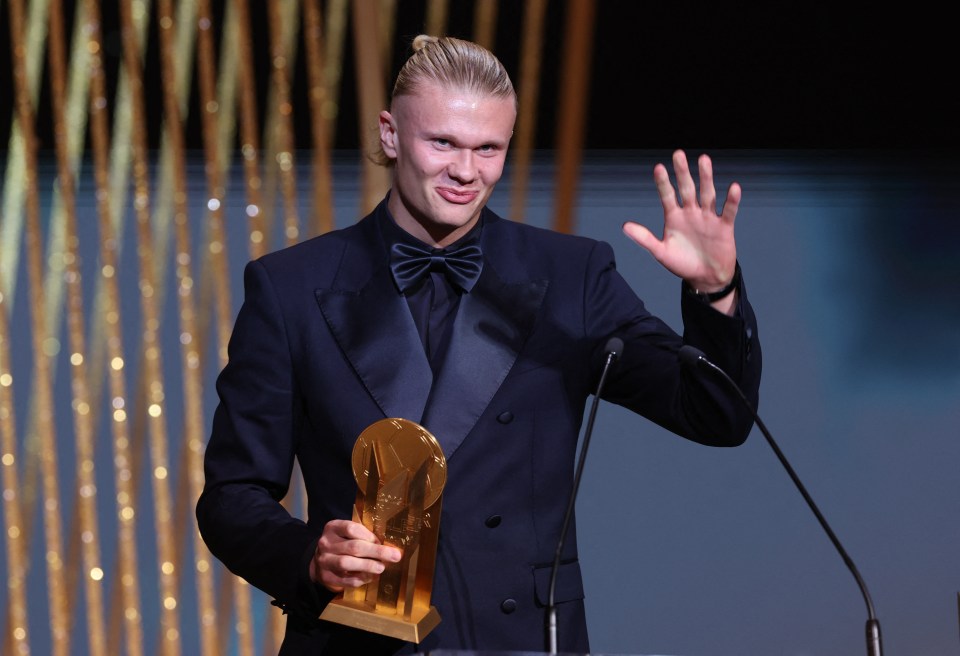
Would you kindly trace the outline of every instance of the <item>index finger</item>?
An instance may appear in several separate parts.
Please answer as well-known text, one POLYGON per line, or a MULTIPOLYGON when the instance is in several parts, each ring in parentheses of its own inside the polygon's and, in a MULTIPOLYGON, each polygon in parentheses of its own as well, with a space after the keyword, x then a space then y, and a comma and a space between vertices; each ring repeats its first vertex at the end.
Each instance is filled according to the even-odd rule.
POLYGON ((654 169, 654 180, 664 211, 669 212, 678 207, 678 204, 675 191, 666 168, 663 164, 658 163, 654 169))

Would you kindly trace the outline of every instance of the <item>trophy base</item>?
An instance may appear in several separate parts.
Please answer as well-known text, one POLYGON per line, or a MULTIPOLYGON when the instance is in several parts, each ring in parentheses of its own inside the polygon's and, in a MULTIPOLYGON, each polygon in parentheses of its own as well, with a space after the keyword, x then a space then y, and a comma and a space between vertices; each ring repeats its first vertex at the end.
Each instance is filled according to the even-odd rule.
POLYGON ((366 607, 357 606, 344 601, 341 597, 330 601, 320 616, 320 619, 333 622, 415 643, 421 642, 440 622, 440 617, 435 607, 413 609, 412 616, 408 620, 402 616, 393 616, 375 612, 366 607))

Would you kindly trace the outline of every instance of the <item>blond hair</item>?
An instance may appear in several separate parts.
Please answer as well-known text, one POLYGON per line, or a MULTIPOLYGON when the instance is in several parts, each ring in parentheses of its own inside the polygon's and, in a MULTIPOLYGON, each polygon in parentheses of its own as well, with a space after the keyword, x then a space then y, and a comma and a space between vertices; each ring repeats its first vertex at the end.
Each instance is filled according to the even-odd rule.
MULTIPOLYGON (((421 34, 414 38, 412 45, 413 53, 406 61, 397 75, 391 96, 391 108, 394 99, 400 96, 417 94, 424 86, 432 84, 498 98, 512 98, 516 105, 517 97, 512 82, 505 68, 493 53, 476 43, 451 37, 438 37, 421 34)), ((370 156, 372 160, 382 165, 391 165, 395 162, 383 152, 379 145, 377 151, 370 156)))

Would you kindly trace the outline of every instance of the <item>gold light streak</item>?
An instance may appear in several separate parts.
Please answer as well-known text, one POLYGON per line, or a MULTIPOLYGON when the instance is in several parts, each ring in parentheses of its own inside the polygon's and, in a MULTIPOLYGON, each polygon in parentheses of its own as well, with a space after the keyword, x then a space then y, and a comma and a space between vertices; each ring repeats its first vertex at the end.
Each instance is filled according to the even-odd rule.
POLYGON ((293 169, 293 160, 280 154, 284 151, 280 127, 282 118, 279 114, 284 105, 277 97, 279 90, 284 86, 278 75, 285 73, 288 58, 292 60, 296 52, 296 29, 285 29, 283 25, 292 26, 297 22, 299 2, 282 3, 259 3, 267 13, 267 25, 269 68, 270 72, 263 114, 261 156, 262 165, 261 203, 259 207, 265 226, 264 238, 266 251, 273 250, 274 225, 278 207, 282 207, 284 214, 284 232, 282 246, 291 243, 287 230, 287 213, 289 208, 284 197, 281 162, 286 161, 288 169, 293 169), (279 54, 282 70, 278 72, 275 50, 279 54), (275 30, 279 32, 281 43, 277 44, 273 34, 275 30))
MULTIPOLYGON (((26 571, 27 557, 19 490, 16 434, 16 424, 13 400, 13 378, 10 354, 10 334, 5 295, 0 291, 0 494, 2 494, 4 514, 4 531, 7 561, 8 637, 11 652, 22 656, 30 653, 27 608, 26 571)), ((3 289, 2 280, 0 275, 0 289, 3 289)))
MULTIPOLYGON (((120 431, 114 439, 115 475, 119 482, 116 499, 118 516, 117 548, 120 559, 120 577, 112 577, 110 607, 115 611, 110 613, 108 644, 109 653, 120 653, 121 629, 125 629, 125 643, 131 656, 139 656, 143 651, 143 634, 141 612, 141 595, 137 565, 136 514, 138 488, 134 483, 134 473, 140 472, 147 440, 132 438, 145 434, 146 415, 142 410, 146 393, 144 384, 135 385, 133 402, 127 393, 119 397, 124 407, 114 409, 112 429, 120 431)), ((112 143, 108 164, 110 171, 106 205, 112 217, 112 232, 102 230, 101 240, 112 236, 112 243, 104 244, 115 258, 119 258, 124 242, 124 216, 132 173, 133 147, 133 127, 132 96, 125 61, 121 57, 114 101, 112 143)), ((105 318, 112 317, 117 327, 117 340, 109 346, 120 351, 109 357, 109 376, 119 378, 118 382, 111 381, 111 390, 121 392, 125 389, 114 385, 124 385, 125 367, 123 344, 119 331, 120 310, 118 294, 115 314, 111 315, 104 310, 99 313, 105 318)), ((132 7, 134 31, 143 56, 150 4, 148 0, 134 0, 132 7)), ((108 305, 106 286, 98 279, 97 308, 104 308, 108 305)), ((92 132, 96 149, 98 117, 92 114, 93 122, 92 132)), ((98 205, 103 199, 101 190, 106 188, 102 182, 97 181, 98 205)), ((98 167, 95 150, 95 174, 98 167)))
POLYGON ((240 113, 241 155, 243 164, 246 198, 246 213, 249 224, 249 250, 252 260, 266 253, 268 242, 266 214, 263 209, 262 192, 263 181, 260 163, 260 142, 258 130, 256 85, 251 54, 253 49, 247 0, 236 0, 234 6, 237 16, 239 73, 240 81, 240 95, 239 99, 240 113))
POLYGON ((511 145, 513 172, 511 181, 512 189, 510 218, 516 221, 522 221, 526 211, 526 202, 535 138, 537 109, 539 97, 539 82, 541 75, 542 53, 547 0, 529 0, 525 5, 518 86, 518 99, 519 107, 515 132, 511 145))
MULTIPOLYGON (((173 29, 177 35, 177 45, 174 51, 173 75, 167 75, 161 49, 160 76, 165 90, 174 87, 176 96, 174 100, 182 118, 172 122, 166 117, 163 122, 158 170, 160 182, 154 195, 153 228, 153 256, 155 281, 166 280, 167 264, 176 258, 169 257, 168 248, 171 225, 176 223, 178 205, 181 201, 176 191, 177 179, 183 172, 179 166, 178 149, 174 144, 179 135, 170 136, 172 132, 181 132, 180 124, 188 115, 194 52, 197 28, 197 6, 195 0, 179 0, 176 15, 159 16, 160 10, 156 12, 161 35, 164 30, 173 29)), ((177 608, 186 549, 181 549, 187 529, 185 522, 173 521, 173 535, 168 539, 172 547, 171 560, 162 562, 161 571, 170 580, 161 585, 169 585, 175 593, 163 595, 162 604, 165 610, 174 612, 177 608)), ((176 502, 172 503, 170 516, 178 518, 193 515, 187 510, 189 486, 176 486, 176 502)), ((179 627, 162 631, 161 641, 181 640, 175 648, 182 646, 182 633, 179 627)), ((167 284, 150 290, 157 308, 163 307, 167 284)), ((158 419, 164 412, 164 404, 148 401, 147 416, 158 419)), ((170 467, 158 466, 152 471, 157 480, 166 480, 170 467)), ((184 470, 188 455, 184 449, 180 449, 176 471, 184 470)), ((159 349, 146 349, 146 358, 159 354, 159 349)), ((158 386, 162 393, 163 385, 152 384, 150 394, 155 394, 158 386)), ((165 115, 167 111, 165 103, 161 103, 165 115)), ((169 458, 174 457, 166 450, 165 455, 169 458)), ((169 646, 161 643, 161 650, 169 646)), ((159 315, 161 321, 166 317, 159 315)), ((179 327, 179 320, 174 325, 179 327)))
MULTIPOLYGON (((272 126, 275 132, 276 151, 274 157, 280 183, 284 212, 284 236, 286 245, 292 245, 300 241, 300 225, 296 185, 296 164, 293 135, 292 106, 290 95, 289 71, 292 67, 292 60, 295 54, 291 35, 295 33, 297 13, 283 12, 281 3, 269 3, 269 34, 274 106, 271 111, 276 120, 272 126)), ((289 3, 288 8, 295 3, 289 3)))
POLYGON ((46 334, 45 291, 43 287, 39 201, 36 176, 37 168, 37 147, 34 131, 34 114, 27 87, 24 58, 25 50, 21 36, 24 32, 23 11, 23 0, 10 0, 9 5, 14 71, 16 107, 24 141, 24 153, 26 196, 26 242, 29 278, 32 292, 31 315, 34 367, 34 384, 33 395, 36 401, 38 437, 43 488, 43 517, 46 542, 47 586, 49 605, 49 619, 53 656, 66 656, 69 652, 69 627, 66 609, 66 592, 63 573, 62 524, 56 448, 56 428, 53 418, 53 406, 50 356, 45 353, 44 344, 46 334))
MULTIPOLYGON (((70 233, 77 234, 77 205, 74 191, 86 135, 90 84, 88 72, 90 58, 95 54, 84 34, 87 24, 85 7, 81 6, 74 14, 73 35, 66 41, 61 0, 52 0, 49 20, 49 66, 56 153, 60 174, 53 189, 51 232, 53 236, 48 245, 48 262, 57 262, 56 269, 48 274, 56 284, 47 283, 48 318, 52 326, 59 325, 64 306, 62 281, 66 281, 68 344, 83 344, 83 351, 71 346, 71 362, 80 357, 81 363, 70 368, 71 384, 75 390, 74 409, 75 442, 79 453, 93 453, 95 440, 94 428, 98 422, 102 377, 87 374, 102 367, 102 351, 95 347, 102 343, 102 314, 88 312, 81 300, 70 297, 81 289, 77 243, 70 233), (92 317, 89 340, 84 335, 85 314, 92 317), (64 58, 64 43, 72 44, 69 60, 64 58)), ((65 575, 68 581, 79 581, 89 606, 97 615, 87 617, 87 641, 96 652, 104 648, 102 568, 98 565, 100 558, 100 535, 96 511, 96 478, 92 469, 93 458, 78 458, 76 488, 81 494, 74 494, 69 526, 76 528, 68 533, 67 554, 80 553, 81 558, 67 558, 65 575)), ((77 604, 76 587, 67 590, 67 614, 73 616, 77 604)))
MULTIPOLYGON (((122 251, 124 232, 123 209, 126 205, 129 188, 131 149, 129 145, 131 138, 130 98, 126 76, 121 62, 112 110, 113 118, 113 142, 104 165, 109 172, 108 183, 97 194, 106 194, 112 221, 112 231, 118 253, 122 251)), ((109 316, 106 309, 106 293, 103 276, 98 276, 96 280, 92 313, 96 339, 92 339, 88 347, 90 356, 90 367, 92 371, 103 371, 106 366, 107 340, 105 336, 105 319, 109 316)), ((84 14, 84 25, 77 27, 81 34, 77 48, 92 47, 89 35, 93 29, 99 31, 99 4, 95 4, 93 10, 85 0, 79 12, 84 14)), ((96 65, 102 67, 103 43, 101 38, 95 55, 89 56, 84 76, 90 75, 91 86, 96 65)), ((103 377, 95 375, 91 381, 91 396, 95 408, 102 408, 101 400, 103 377)), ((98 95, 97 105, 89 108, 91 119, 94 111, 102 111, 106 116, 109 99, 105 93, 98 95)), ((146 22, 141 11, 133 12, 142 16, 135 20, 140 37, 139 42, 143 43, 142 36, 146 22)), ((114 577, 111 581, 111 605, 119 596, 118 580, 114 577)), ((114 614, 110 614, 110 638, 118 634, 114 614)), ((109 126, 106 126, 105 142, 110 144, 109 126)), ((95 128, 91 125, 91 143, 94 138, 92 133, 95 128)), ((114 647, 117 641, 107 647, 114 647)), ((109 653, 116 653, 115 648, 109 653)))
POLYGON ((304 38, 307 62, 307 70, 310 88, 309 99, 313 145, 313 205, 312 212, 316 233, 321 234, 329 231, 334 228, 333 209, 333 193, 332 176, 329 151, 327 147, 326 123, 323 119, 323 107, 327 99, 327 89, 323 77, 323 47, 324 37, 318 0, 304 0, 303 9, 304 38))
POLYGON ((433 36, 441 36, 445 35, 449 11, 449 4, 448 0, 427 0, 427 12, 425 21, 426 29, 426 33, 433 36))
MULTIPOLYGON (((140 67, 138 42, 134 27, 130 0, 123 0, 120 4, 121 25, 124 61, 130 84, 133 121, 134 180, 135 184, 134 203, 138 227, 138 249, 140 264, 141 311, 144 325, 142 340, 143 355, 143 377, 148 390, 150 460, 154 474, 151 478, 155 508, 155 527, 158 557, 161 563, 176 562, 169 481, 158 473, 167 469, 167 428, 162 409, 164 394, 158 334, 159 314, 156 296, 155 265, 153 258, 149 202, 148 161, 142 75, 140 67)), ((163 607, 161 614, 161 653, 165 656, 178 656, 180 652, 180 638, 179 617, 174 604, 177 594, 175 573, 160 568, 160 595, 163 607)))
MULTIPOLYGON (((186 177, 187 165, 183 118, 176 81, 175 54, 185 46, 174 31, 173 8, 171 0, 161 0, 158 4, 161 71, 163 83, 163 104, 173 164, 174 223, 176 250, 176 277, 179 284, 177 295, 179 318, 185 418, 184 442, 181 454, 185 462, 186 486, 180 486, 180 491, 187 491, 190 509, 194 508, 203 485, 202 455, 204 442, 204 427, 200 357, 200 336, 198 332, 194 300, 195 278, 190 234, 186 177)), ((194 565, 200 617, 201 654, 212 655, 220 653, 216 634, 213 571, 209 564, 209 554, 195 525, 185 531, 182 524, 176 523, 176 543, 181 543, 187 531, 193 539, 194 565)), ((206 172, 211 189, 207 205, 214 219, 213 234, 218 235, 221 253, 224 242, 222 224, 218 224, 223 190, 219 180, 216 148, 205 142, 208 157, 206 172)), ((204 129, 216 110, 212 76, 203 77, 204 54, 212 65, 210 48, 200 53, 202 97, 204 101, 201 111, 204 129)), ((201 38, 209 35, 209 8, 205 16, 200 11, 197 22, 201 38)), ((180 564, 184 559, 163 562, 162 573, 179 579, 173 562, 180 564)), ((166 596, 163 607, 171 611, 176 608, 176 597, 166 596)), ((177 503, 177 517, 182 516, 188 510, 177 503)), ((229 307, 220 311, 225 317, 229 312, 229 307)), ((215 128, 210 137, 217 137, 215 128)))
MULTIPOLYGON (((159 160, 156 165, 157 183, 151 198, 153 227, 155 274, 157 280, 166 280, 167 265, 171 260, 168 250, 170 242, 175 201, 173 190, 174 160, 170 141, 169 126, 164 118, 161 130, 159 160)), ((189 113, 189 99, 192 80, 194 49, 196 30, 196 0, 179 0, 176 17, 165 23, 175 27, 179 44, 175 53, 175 80, 180 116, 187 117, 189 113)), ((158 305, 162 308, 167 286, 161 286, 158 290, 158 305)), ((143 5, 142 11, 148 11, 150 3, 133 0, 134 6, 143 5)), ((163 24, 157 17, 154 11, 157 26, 163 24)), ((128 3, 132 0, 121 0, 128 3)))
MULTIPOLYGON (((67 62, 69 69, 65 82, 66 98, 63 111, 64 132, 70 170, 77 182, 81 179, 81 165, 87 133, 91 91, 90 68, 93 57, 100 57, 99 46, 91 43, 87 36, 90 26, 89 14, 85 3, 80 5, 74 13, 73 33, 65 43, 71 43, 71 50, 67 62)), ((89 320, 89 337, 86 344, 87 350, 84 354, 84 367, 88 372, 101 370, 104 365, 103 345, 103 313, 84 308, 89 320)), ((91 375, 86 381, 88 402, 91 409, 89 420, 92 426, 98 425, 101 395, 103 391, 103 376, 91 375)), ((62 206, 62 197, 59 184, 54 189, 53 216, 57 217, 55 223, 66 223, 66 211, 62 206)), ((100 296, 102 285, 98 275, 94 295, 98 307, 102 307, 100 296)), ((72 524, 76 525, 80 512, 78 498, 74 503, 72 524)), ((76 544, 77 531, 72 531, 70 549, 79 548, 76 544)), ((78 227, 84 228, 82 219, 78 219, 78 227)), ((75 560, 69 564, 74 569, 78 569, 72 564, 80 562, 75 560)), ((68 599, 72 603, 74 595, 69 595, 68 599)), ((104 97, 100 102, 105 104, 108 100, 104 97)), ((51 39, 55 38, 51 27, 51 39)))
POLYGON ((361 186, 360 215, 367 215, 382 199, 390 185, 390 170, 374 163, 365 155, 375 152, 379 144, 379 136, 376 130, 379 112, 387 105, 385 76, 380 55, 379 38, 370 38, 374 35, 380 35, 377 0, 356 0, 353 4, 354 47, 358 78, 357 82, 359 106, 358 117, 359 140, 361 145, 363 162, 361 186))
MULTIPOLYGON (((269 171, 279 177, 284 213, 284 236, 286 245, 292 245, 300 240, 300 226, 296 188, 296 168, 293 133, 293 127, 289 75, 295 55, 296 32, 298 16, 296 3, 268 3, 269 47, 271 63, 270 98, 268 106, 268 125, 274 148, 266 150, 273 153, 273 161, 269 171)), ((264 635, 267 653, 277 651, 283 639, 285 622, 279 613, 273 612, 268 615, 269 626, 264 635)), ((289 494, 283 505, 289 507, 290 499, 289 494)), ((268 191, 274 187, 268 184, 268 191)))
MULTIPOLYGON (((25 151, 26 145, 19 116, 15 110, 12 120, 0 215, 0 293, 6 297, 6 305, 12 309, 17 283, 20 254, 19 246, 23 234, 25 201, 30 185, 27 179, 28 174, 36 175, 36 170, 29 171, 25 165, 27 158, 25 151)), ((31 3, 24 31, 11 36, 11 44, 21 55, 31 106, 35 106, 38 101, 46 36, 48 3, 44 0, 38 0, 31 3)), ((37 479, 39 475, 39 456, 36 444, 36 401, 32 400, 28 416, 27 443, 21 458, 23 475, 18 484, 19 501, 24 509, 33 507, 37 497, 37 479)), ((30 543, 33 513, 26 512, 18 529, 19 539, 24 546, 30 543)), ((15 610, 12 606, 7 609, 5 620, 10 625, 15 610)), ((15 637, 13 632, 0 631, 11 642, 15 637)), ((27 569, 30 563, 25 554, 23 565, 27 569)), ((10 7, 8 12, 13 12, 16 8, 10 7)), ((32 159, 36 163, 36 152, 32 159)))
POLYGON ((396 11, 396 0, 379 0, 378 17, 378 22, 380 45, 380 50, 381 66, 384 71, 390 70, 392 61, 393 47, 393 34, 396 11))
MULTIPOLYGON (((8 303, 12 308, 16 287, 20 252, 18 248, 22 234, 24 199, 27 191, 26 172, 20 164, 26 160, 25 145, 19 117, 14 113, 11 127, 7 163, 3 188, 3 203, 0 215, 0 278, 4 285, 0 290, 8 299, 8 303)), ((25 31, 11 37, 11 45, 19 48, 23 58, 27 87, 31 104, 35 107, 38 101, 46 40, 48 0, 34 0, 30 5, 25 31)))
MULTIPOLYGON (((238 63, 241 157, 243 168, 246 204, 245 208, 248 222, 248 250, 252 260, 266 253, 266 234, 265 213, 261 211, 261 182, 256 90, 251 53, 253 49, 247 0, 237 0, 232 5, 235 30, 228 32, 225 38, 235 40, 238 63)), ((253 656, 254 637, 250 589, 246 582, 235 576, 224 577, 223 584, 232 586, 237 619, 235 625, 240 656, 253 656)), ((229 617, 229 612, 221 606, 219 633, 227 635, 225 623, 229 617)), ((221 599, 229 599, 228 595, 221 595, 221 599)))
MULTIPOLYGON (((210 112, 210 120, 203 123, 205 149, 207 153, 207 166, 217 166, 220 173, 229 170, 236 127, 237 92, 240 86, 238 57, 239 27, 237 3, 229 3, 225 8, 220 49, 221 74, 216 75, 213 41, 203 27, 204 18, 209 19, 208 1, 204 0, 199 7, 200 32, 199 47, 202 106, 209 107, 209 98, 213 92, 206 87, 217 86, 217 112, 210 112)), ((226 232, 224 228, 223 208, 219 208, 218 222, 212 226, 204 264, 214 268, 214 276, 202 275, 203 285, 200 307, 209 307, 210 303, 203 299, 211 292, 217 296, 216 328, 216 347, 220 369, 227 364, 227 347, 231 331, 231 298, 228 271, 226 232)), ((215 634, 225 636, 230 634, 231 604, 235 607, 236 618, 233 623, 239 656, 254 656, 254 633, 250 589, 246 582, 222 568, 218 568, 223 572, 217 585, 216 598, 219 602, 211 611, 216 622, 215 634)), ((195 566, 198 572, 214 572, 213 561, 201 541, 196 552, 205 554, 205 558, 196 557, 195 566)), ((256 134, 256 95, 251 87, 252 113, 247 116, 256 134)), ((204 319, 208 314, 201 315, 202 335, 209 335, 204 319)), ((246 50, 240 56, 250 64, 250 51, 246 50)), ((198 350, 202 355, 204 341, 200 341, 198 350)), ((246 16, 245 0, 242 13, 246 16)), ((200 473, 202 487, 202 467, 200 473)))
POLYGON ((80 550, 87 609, 87 636, 90 652, 97 654, 105 652, 105 631, 103 621, 102 565, 99 544, 99 527, 96 511, 96 480, 94 464, 94 443, 90 401, 84 359, 86 344, 76 211, 75 182, 68 150, 69 142, 64 108, 66 67, 64 30, 60 0, 53 0, 50 13, 49 57, 51 78, 51 97, 60 194, 65 214, 65 235, 66 249, 63 255, 67 288, 68 341, 71 352, 71 377, 73 401, 77 470, 77 496, 79 515, 80 550))
POLYGON ((474 25, 473 40, 480 45, 490 50, 494 50, 494 46, 496 31, 496 24, 499 0, 475 0, 474 15, 474 25))
MULTIPOLYGON (((117 255, 119 244, 109 192, 109 141, 106 102, 106 87, 102 63, 99 6, 97 0, 84 0, 89 23, 86 32, 93 55, 90 61, 91 96, 90 101, 91 140, 100 231, 100 282, 103 290, 104 330, 109 360, 108 373, 112 413, 110 424, 113 452, 118 521, 118 574, 120 594, 120 612, 125 630, 126 653, 130 656, 141 656, 143 651, 142 615, 137 561, 136 520, 133 504, 136 496, 130 444, 131 439, 127 417, 128 396, 124 374, 124 351, 120 317, 121 309, 117 270, 117 255)), ((118 653, 117 645, 108 645, 104 653, 118 653)))
POLYGON ((574 211, 585 130, 585 120, 589 95, 589 80, 592 57, 595 14, 595 0, 571 0, 567 9, 562 66, 564 72, 558 104, 559 110, 556 129, 557 159, 555 215, 553 228, 559 232, 570 233, 574 231, 574 211))
POLYGON ((340 85, 347 27, 347 0, 330 0, 325 3, 326 13, 324 36, 323 79, 327 91, 321 111, 325 126, 324 132, 325 140, 324 147, 329 150, 333 148, 333 141, 339 109, 340 85))
MULTIPOLYGON (((216 68, 209 0, 199 0, 199 19, 200 24, 198 50, 199 83, 202 112, 202 127, 207 185, 206 213, 209 239, 205 249, 205 259, 211 263, 212 277, 216 291, 215 303, 218 344, 217 353, 221 368, 227 363, 227 344, 231 332, 232 311, 228 272, 227 239, 224 223, 224 207, 226 192, 219 154, 219 104, 216 98, 216 68)), ((203 483, 202 462, 198 461, 197 482, 201 487, 196 490, 195 504, 203 483)))
MULTIPOLYGON (((230 301, 226 241, 223 219, 223 202, 225 195, 218 148, 218 104, 216 100, 216 70, 209 0, 200 0, 198 7, 198 65, 202 127, 207 185, 207 208, 209 238, 205 251, 206 259, 210 262, 216 289, 217 353, 221 369, 226 363, 226 346, 229 339, 232 313, 230 301)), ((184 391, 187 416, 185 453, 187 457, 186 470, 191 508, 195 507, 204 486, 203 459, 204 435, 200 365, 201 342, 195 318, 193 286, 183 289, 184 280, 191 278, 189 228, 184 206, 182 220, 177 222, 178 278, 181 282, 180 306, 181 318, 181 336, 190 338, 181 340, 185 380, 184 391)), ((193 534, 195 573, 199 603, 202 654, 218 654, 215 596, 211 556, 195 526, 193 534)), ((179 178, 178 188, 186 201, 186 179, 179 178)), ((164 44, 172 47, 174 35, 170 35, 164 44)), ((185 169, 185 158, 181 150, 180 157, 185 169)))
MULTIPOLYGON (((49 358, 48 375, 51 386, 56 379, 60 343, 56 336, 62 317, 64 282, 63 270, 64 230, 63 214, 60 210, 59 197, 55 190, 53 209, 48 225, 46 252, 41 258, 45 264, 43 277, 44 327, 44 351, 49 358)), ((32 106, 38 104, 48 26, 49 2, 44 0, 30 5, 26 34, 27 34, 25 67, 32 106)), ((42 445, 38 438, 39 398, 32 395, 28 412, 24 452, 24 475, 21 481, 21 496, 24 507, 33 507, 43 495, 41 479, 38 486, 38 478, 43 478, 42 445)), ((10 199, 19 198, 20 204, 13 212, 13 227, 18 236, 22 225, 23 194, 29 193, 24 171, 19 180, 12 182, 20 187, 19 193, 12 194, 10 199)), ((12 168, 21 170, 20 161, 26 161, 24 134, 12 134, 12 146, 20 145, 20 150, 14 154, 21 158, 12 168)), ((33 513, 27 513, 24 518, 24 533, 28 544, 33 534, 33 513)), ((76 570, 73 559, 65 563, 64 577, 72 580, 76 570)), ((70 589, 65 587, 66 595, 64 614, 70 616, 70 589)), ((16 251, 10 259, 15 263, 18 259, 16 251)), ((10 245, 16 246, 19 242, 15 237, 10 245)), ((19 126, 19 118, 15 116, 15 128, 19 126)), ((34 161, 38 163, 35 143, 34 161)), ((11 297, 16 289, 14 284, 11 288, 11 297)))
POLYGON ((215 77, 218 128, 216 138, 219 165, 222 171, 229 171, 233 165, 234 159, 237 153, 235 143, 237 128, 237 102, 239 85, 237 47, 237 14, 233 1, 224 5, 221 23, 213 23, 212 30, 220 36, 219 53, 219 74, 215 77))

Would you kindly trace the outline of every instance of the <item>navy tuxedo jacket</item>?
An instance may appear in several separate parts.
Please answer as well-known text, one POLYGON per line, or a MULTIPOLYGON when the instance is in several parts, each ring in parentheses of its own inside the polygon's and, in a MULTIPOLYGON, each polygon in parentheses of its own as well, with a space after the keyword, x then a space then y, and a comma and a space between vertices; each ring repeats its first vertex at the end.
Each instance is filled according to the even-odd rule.
MULTIPOLYGON (((365 220, 248 263, 245 273, 245 297, 229 346, 229 362, 216 382, 220 399, 205 457, 205 489, 196 509, 200 530, 211 551, 233 571, 273 597, 289 616, 282 654, 410 652, 415 647, 315 619, 332 595, 308 580, 307 567, 322 528, 332 518, 350 518, 356 491, 350 459, 357 436, 372 423, 387 417, 405 418, 422 424, 439 440, 448 463, 432 602, 443 619, 418 649, 544 650, 547 583, 572 483, 576 446, 587 398, 595 391, 604 362, 603 348, 612 335, 624 339, 624 353, 609 377, 604 398, 627 407, 682 436, 708 445, 731 446, 743 442, 752 426, 752 416, 721 386, 682 371, 676 353, 685 342, 697 347, 733 377, 756 403, 761 357, 754 317, 741 284, 738 317, 723 316, 691 295, 682 293, 683 338, 647 311, 616 270, 612 249, 605 243, 507 221, 484 209, 481 239, 485 265, 475 288, 461 298, 446 359, 434 376, 406 302, 394 284, 378 221, 391 220, 383 203, 365 220), (308 521, 292 518, 279 502, 287 491, 296 459, 308 497, 308 521)), ((570 531, 557 584, 560 651, 588 652, 575 531, 570 531)))

